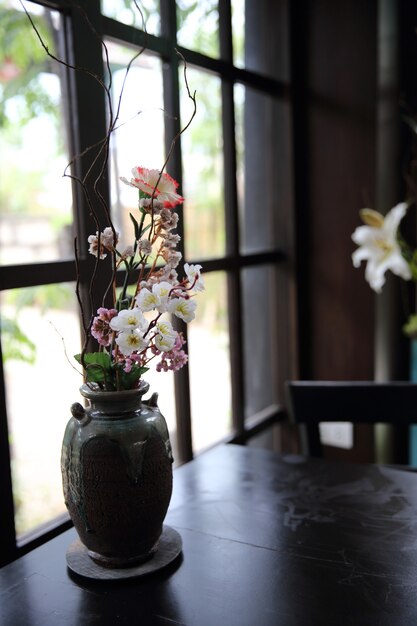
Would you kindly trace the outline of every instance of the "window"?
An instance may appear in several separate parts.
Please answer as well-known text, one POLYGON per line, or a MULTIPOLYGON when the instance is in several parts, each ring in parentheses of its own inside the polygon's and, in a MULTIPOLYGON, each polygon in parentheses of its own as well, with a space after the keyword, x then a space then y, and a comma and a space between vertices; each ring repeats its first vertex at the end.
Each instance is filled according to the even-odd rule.
MULTIPOLYGON (((107 194, 115 223, 123 233, 126 209, 130 201, 115 183, 120 175, 129 176, 131 166, 160 167, 175 135, 190 115, 183 76, 185 59, 190 90, 197 92, 197 117, 175 146, 167 171, 179 181, 185 200, 181 222, 183 255, 188 262, 202 263, 207 290, 199 302, 198 317, 188 328, 189 366, 174 375, 148 375, 151 388, 160 391, 160 407, 167 419, 178 465, 218 441, 245 442, 280 417, 279 389, 288 365, 291 339, 288 322, 291 299, 291 280, 288 259, 291 249, 292 176, 290 100, 288 86, 288 52, 280 39, 282 49, 263 48, 269 23, 267 11, 256 0, 198 0, 144 0, 141 5, 144 20, 129 0, 87 2, 89 19, 106 45, 113 79, 112 96, 117 103, 126 65, 142 46, 146 50, 135 59, 124 88, 119 126, 111 146, 107 194)), ((84 72, 75 72, 47 56, 19 2, 0 0, 0 155, 2 174, 0 185, 0 301, 1 311, 0 446, 2 563, 57 532, 56 515, 66 520, 60 485, 59 460, 61 442, 71 403, 78 400, 79 375, 68 362, 80 344, 79 313, 74 293, 76 274, 72 245, 74 234, 78 240, 82 298, 86 293, 89 262, 85 238, 95 230, 82 194, 62 173, 71 156, 97 144, 106 132, 106 104, 101 87, 84 72)), ((107 80, 102 46, 89 27, 82 10, 62 2, 24 1, 38 32, 52 53, 72 66, 85 67, 107 80)), ((284 32, 289 26, 284 0, 268 13, 284 32)), ((76 162, 77 175, 84 176, 87 165, 82 158, 76 162)))

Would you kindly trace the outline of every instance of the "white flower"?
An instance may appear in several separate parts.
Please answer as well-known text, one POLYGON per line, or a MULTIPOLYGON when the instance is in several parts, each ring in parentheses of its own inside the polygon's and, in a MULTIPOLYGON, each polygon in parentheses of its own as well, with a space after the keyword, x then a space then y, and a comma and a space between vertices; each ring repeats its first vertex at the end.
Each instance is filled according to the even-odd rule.
POLYGON ((143 311, 148 312, 153 310, 157 308, 161 304, 161 300, 159 296, 155 293, 151 292, 148 288, 142 288, 139 293, 136 297, 136 303, 139 308, 143 311))
POLYGON ((160 270, 160 275, 163 281, 167 281, 171 283, 171 285, 176 285, 178 282, 178 274, 175 269, 171 268, 169 265, 165 265, 163 269, 160 270))
POLYGON ((145 256, 151 255, 152 251, 152 246, 150 241, 147 238, 139 240, 138 245, 138 249, 141 254, 145 256))
MULTIPOLYGON (((139 202, 139 206, 149 213, 153 210, 153 214, 159 214, 163 207, 163 203, 155 199, 147 198, 142 198, 139 202)), ((122 177, 122 181, 128 184, 130 184, 126 179, 122 177)), ((136 186, 135 184, 131 186, 136 186)))
POLYGON ((201 275, 202 266, 197 264, 198 265, 190 265, 186 262, 184 265, 184 270, 187 276, 188 280, 195 290, 196 291, 202 291, 205 289, 204 284, 204 280, 201 275))
POLYGON ((127 245, 129 246, 126 246, 122 254, 122 258, 125 259, 129 257, 133 257, 135 253, 134 252, 134 247, 131 245, 127 245))
POLYGON ((144 349, 148 346, 148 339, 145 339, 140 331, 136 329, 137 330, 120 332, 116 340, 118 346, 120 351, 124 356, 128 356, 134 352, 138 352, 144 349))
POLYGON ((407 209, 407 203, 400 203, 391 209, 385 217, 375 211, 363 210, 362 215, 366 225, 358 227, 352 235, 352 239, 359 247, 352 255, 352 260, 355 267, 359 267, 362 260, 366 260, 367 264, 365 272, 365 277, 374 291, 380 292, 385 282, 385 273, 388 269, 405 280, 411 279, 411 269, 402 255, 397 239, 397 232, 399 224, 407 209))
POLYGON ((181 238, 178 234, 175 234, 171 232, 167 232, 163 237, 164 241, 163 243, 164 247, 169 248, 175 248, 178 243, 180 242, 181 238))
POLYGON ((119 237, 119 233, 117 231, 116 234, 116 244, 114 244, 114 238, 113 231, 111 227, 106 227, 102 233, 101 234, 101 241, 103 246, 107 249, 111 250, 113 246, 113 245, 117 245, 119 237))
MULTIPOLYGON (((100 233, 100 259, 104 259, 107 255, 105 250, 112 251, 114 246, 118 244, 119 233, 116 232, 116 244, 114 244, 114 239, 113 232, 111 227, 106 227, 103 232, 100 233)), ((99 234, 97 230, 96 235, 90 235, 87 240, 90 245, 88 252, 93 255, 97 256, 99 252, 99 234)))
POLYGON ((159 303, 157 307, 158 312, 163 313, 167 311, 168 299, 170 293, 172 289, 172 285, 168 282, 164 281, 159 282, 161 283, 156 283, 152 288, 152 293, 159 298, 159 303))
POLYGON ((168 305, 168 311, 183 320, 187 323, 191 322, 195 317, 195 311, 197 304, 195 300, 187 298, 173 298, 168 305))
POLYGON ((171 284, 163 280, 162 282, 156 283, 152 286, 152 292, 147 288, 142 288, 136 298, 137 306, 143 311, 147 312, 156 309, 159 313, 163 313, 167 311, 168 296, 172 288, 171 284))
POLYGON ((169 231, 174 229, 177 227, 179 219, 178 213, 165 208, 160 211, 160 221, 161 225, 165 230, 169 231))
POLYGON ((142 311, 138 308, 131 309, 126 309, 119 312, 117 316, 112 318, 110 322, 110 326, 113 330, 120 331, 131 331, 136 329, 145 330, 148 325, 143 315, 142 311))
MULTIPOLYGON (((87 242, 90 244, 88 252, 94 256, 98 256, 98 247, 99 249, 98 240, 98 233, 95 235, 89 235, 87 242)), ((100 257, 98 258, 102 259, 106 258, 107 254, 104 252, 104 248, 101 241, 100 242, 100 257)))
POLYGON ((177 337, 177 333, 167 335, 159 334, 155 335, 155 344, 158 349, 163 352, 168 352, 173 349, 177 337))
POLYGON ((174 335, 175 338, 177 334, 176 332, 173 328, 171 323, 168 321, 160 319, 157 323, 156 327, 159 333, 164 336, 170 336, 174 335))
POLYGON ((170 268, 175 269, 178 265, 181 260, 182 256, 181 252, 173 250, 169 248, 164 252, 164 255, 163 255, 167 265, 169 265, 170 268))

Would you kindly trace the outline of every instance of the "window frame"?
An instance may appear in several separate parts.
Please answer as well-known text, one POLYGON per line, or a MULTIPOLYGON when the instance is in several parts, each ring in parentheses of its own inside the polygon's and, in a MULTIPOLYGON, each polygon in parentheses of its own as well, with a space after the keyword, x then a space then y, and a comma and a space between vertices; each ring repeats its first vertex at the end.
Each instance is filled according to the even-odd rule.
MULTIPOLYGON (((102 37, 130 46, 146 45, 146 49, 159 55, 164 63, 163 80, 165 109, 172 113, 166 117, 166 152, 180 129, 180 79, 178 50, 188 65, 214 74, 221 79, 226 247, 225 256, 208 259, 186 259, 190 262, 203 264, 205 273, 224 271, 227 277, 232 401, 232 433, 223 441, 245 444, 256 435, 280 421, 286 415, 281 405, 275 404, 245 419, 245 396, 242 303, 242 273, 245 268, 266 266, 281 267, 288 258, 288 252, 279 249, 267 250, 252 254, 242 254, 240 245, 236 171, 234 85, 238 83, 255 89, 263 94, 290 102, 291 95, 287 83, 233 65, 231 0, 219 0, 219 22, 220 58, 216 59, 178 45, 176 39, 177 26, 175 0, 160 0, 161 22, 161 36, 153 36, 101 14, 100 0, 85 0, 84 7, 102 37)), ((15 529, 3 366, 0 358, 0 474, 2 478, 0 490, 0 531, 1 543, 0 566, 25 553, 71 526, 71 522, 66 514, 58 520, 53 520, 17 541, 15 529)), ((69 124, 72 139, 71 152, 75 154, 98 141, 105 133, 106 124, 104 99, 94 81, 87 80, 78 72, 68 72, 69 124), (93 121, 87 102, 96 102, 93 121)), ((71 2, 32 0, 36 3, 60 11, 63 17, 66 59, 72 64, 81 67, 88 48, 89 61, 99 76, 103 76, 102 51, 99 41, 94 41, 80 14, 72 9, 71 2)), ((0 290, 71 281, 76 279, 75 261, 56 261, 36 264, 36 273, 29 271, 32 265, 0 266, 0 290)), ((180 464, 193 459, 191 411, 188 368, 182 368, 174 377, 177 420, 178 460, 180 464)), ((79 242, 86 241, 88 233, 96 229, 89 218, 85 200, 79 189, 74 185, 74 222, 79 242)), ((182 184, 181 143, 177 141, 169 165, 170 174, 182 184)), ((85 277, 87 273, 86 244, 80 251, 79 268, 83 297, 87 297, 85 277)), ((100 282, 96 286, 100 294, 100 282)))

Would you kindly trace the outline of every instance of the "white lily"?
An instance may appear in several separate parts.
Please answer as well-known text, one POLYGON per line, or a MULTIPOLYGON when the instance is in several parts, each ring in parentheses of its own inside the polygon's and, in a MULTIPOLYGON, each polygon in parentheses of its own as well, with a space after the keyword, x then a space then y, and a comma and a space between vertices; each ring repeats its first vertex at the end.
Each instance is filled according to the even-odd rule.
POLYGON ((360 213, 366 224, 357 228, 352 235, 352 239, 359 247, 352 255, 353 266, 359 267, 362 260, 367 261, 365 277, 373 290, 379 293, 385 282, 385 272, 388 270, 406 280, 411 280, 411 271, 409 265, 402 255, 397 238, 398 227, 407 210, 407 203, 400 203, 391 209, 385 217, 378 212, 366 209, 360 213))

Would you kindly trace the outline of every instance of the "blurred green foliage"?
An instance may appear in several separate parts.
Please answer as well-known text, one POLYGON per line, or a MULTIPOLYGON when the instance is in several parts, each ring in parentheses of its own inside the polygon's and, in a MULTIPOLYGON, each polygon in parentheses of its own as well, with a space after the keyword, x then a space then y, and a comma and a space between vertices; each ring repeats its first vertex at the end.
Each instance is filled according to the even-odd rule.
POLYGON ((17 321, 6 317, 2 316, 0 320, 0 324, 3 361, 12 360, 17 360, 32 364, 35 362, 36 354, 36 346, 21 329, 17 321))
MULTIPOLYGON (((3 0, 0 4, 0 128, 18 124, 22 125, 41 114, 47 114, 56 118, 57 114, 56 104, 46 89, 42 80, 42 72, 53 73, 53 64, 38 40, 32 26, 24 12, 11 7, 3 0), (8 115, 7 108, 13 98, 13 116, 8 115)), ((43 40, 51 52, 54 52, 53 30, 49 13, 31 16, 43 40)))

